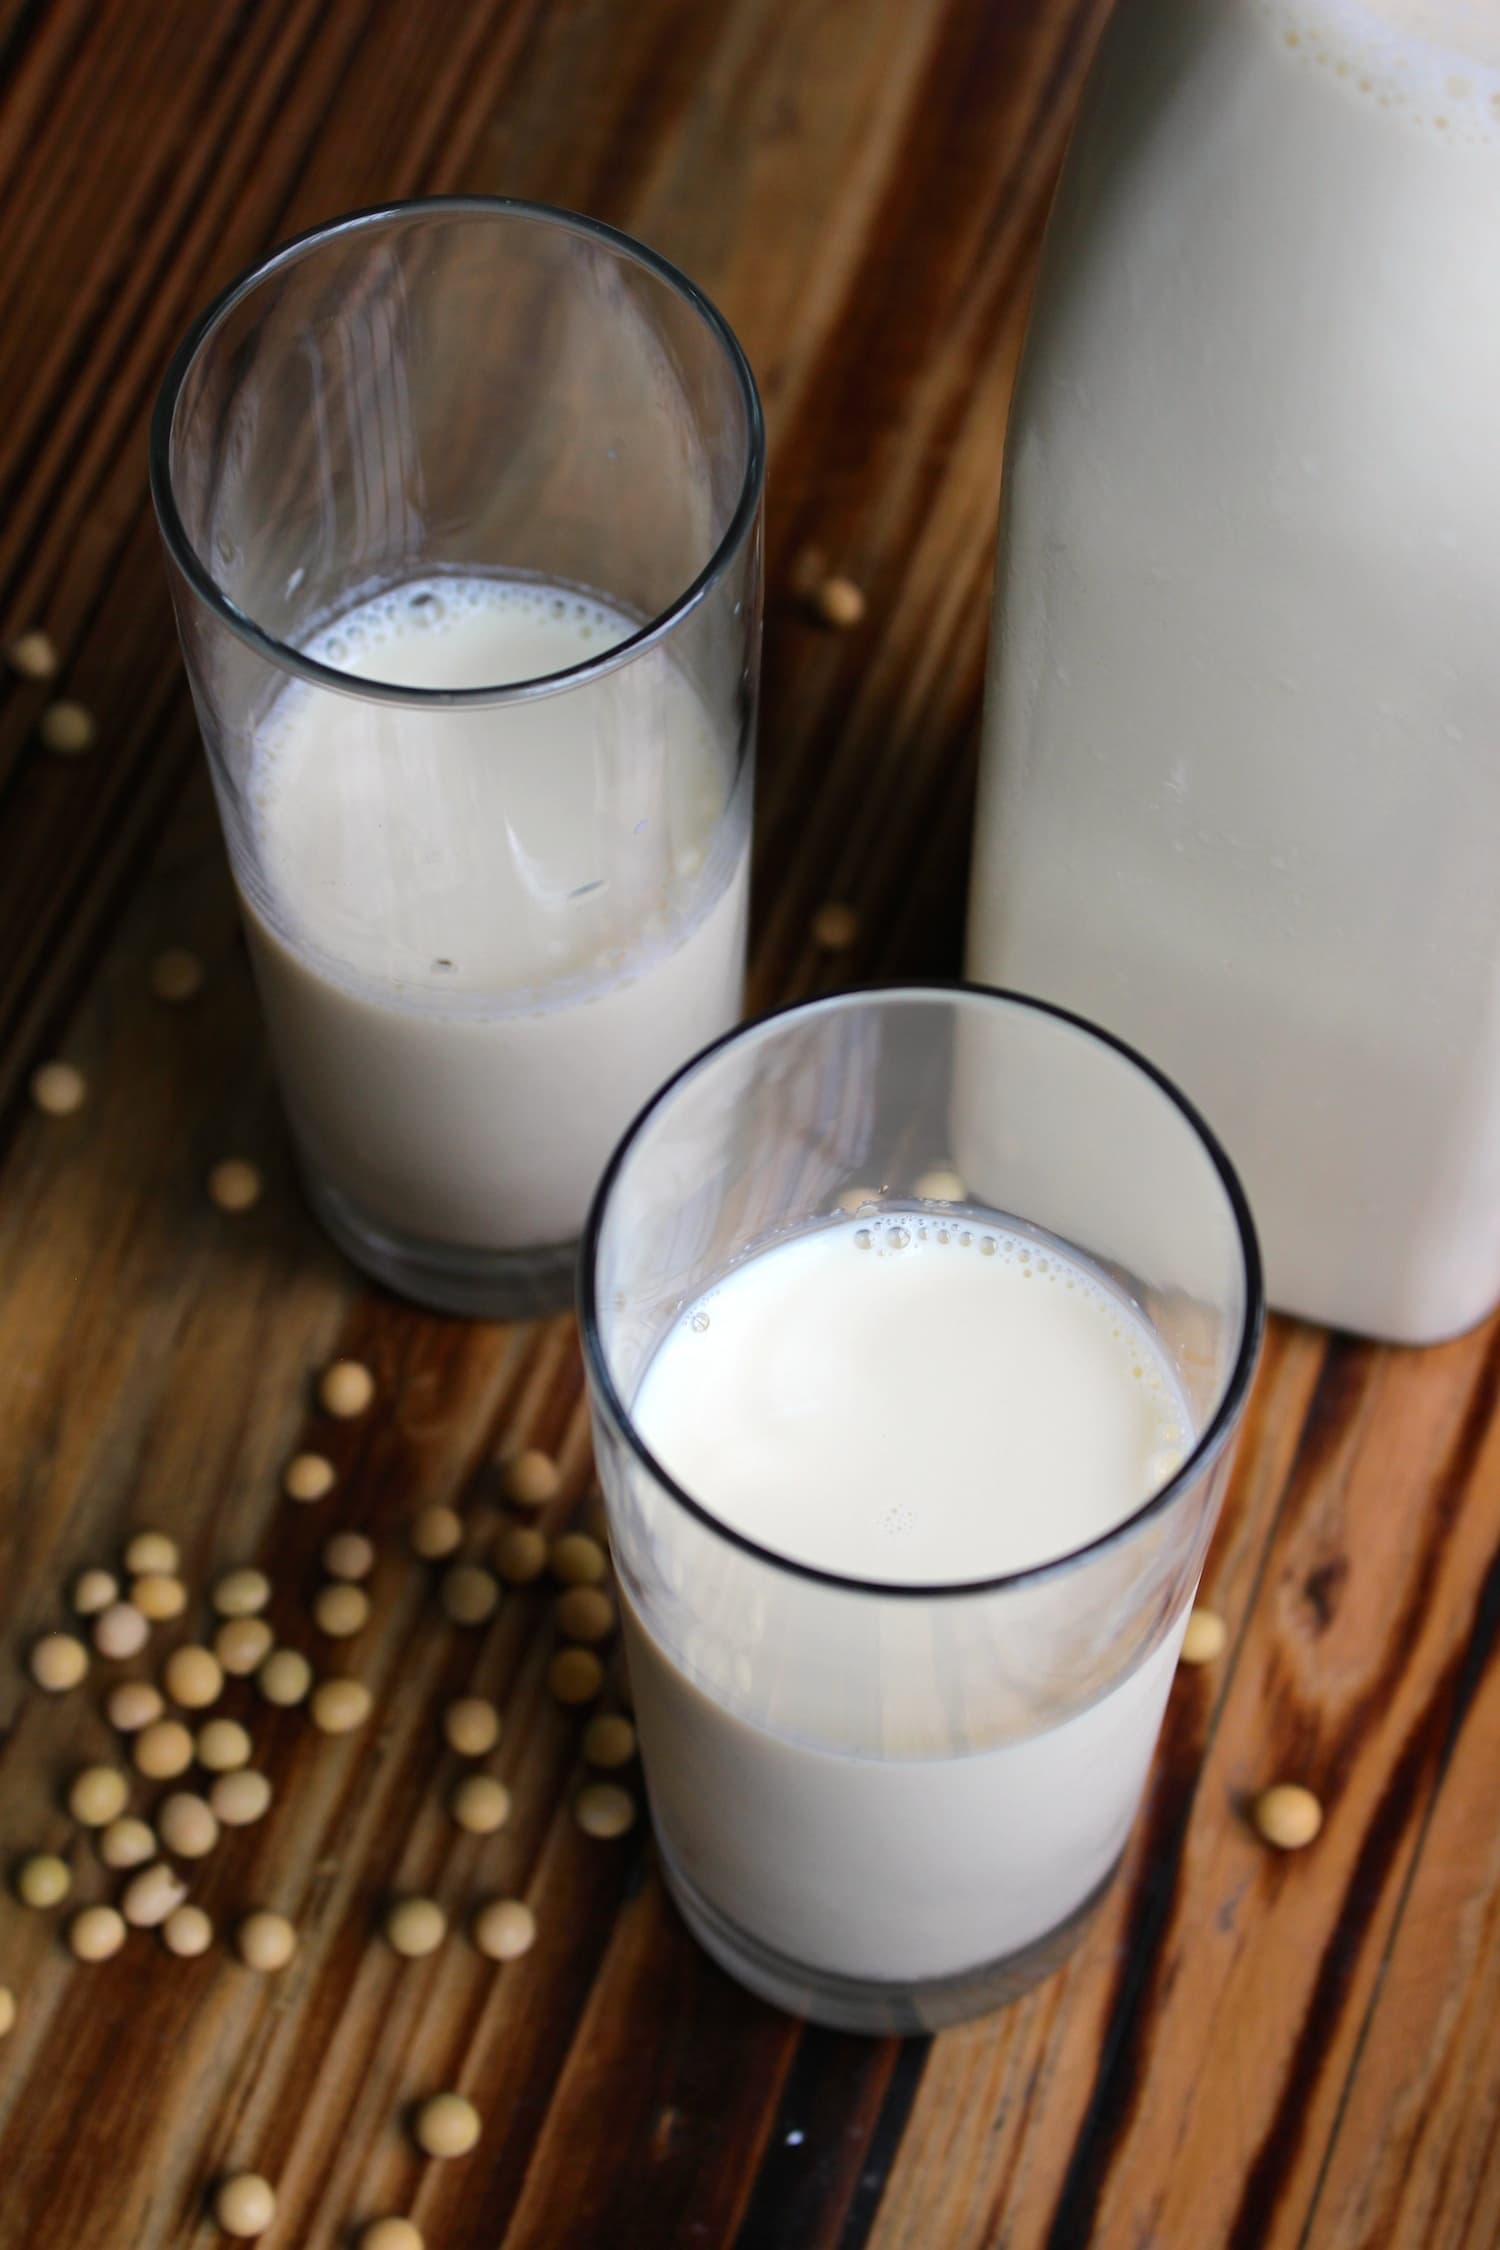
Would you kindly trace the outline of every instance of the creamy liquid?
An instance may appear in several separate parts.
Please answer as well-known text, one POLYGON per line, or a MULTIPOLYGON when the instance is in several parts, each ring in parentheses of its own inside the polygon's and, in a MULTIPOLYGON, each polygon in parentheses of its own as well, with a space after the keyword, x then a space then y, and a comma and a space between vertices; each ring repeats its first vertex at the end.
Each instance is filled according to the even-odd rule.
MULTIPOLYGON (((663 1466, 722 1522, 782 1555, 825 1571, 907 1587, 981 1579, 1056 1557, 1114 1527, 1174 1471, 1191 1442, 1186 1406, 1159 1344, 1122 1297, 1055 1247, 962 1213, 949 1220, 904 1211, 799 1237, 747 1262, 680 1318, 649 1364, 633 1407, 640 1432, 663 1466)), ((806 1967, 885 1981, 943 1977, 1005 1957, 1057 1927, 1102 1883, 1120 1852, 1142 1787, 1182 1631, 1178 1614, 1136 1669, 1083 1709, 944 1755, 967 1727, 942 1721, 937 1741, 917 1711, 975 1627, 975 1613, 905 1601, 877 1631, 882 1655, 878 1708, 864 1737, 830 1746, 811 1714, 816 1686, 846 1668, 839 1632, 868 1632, 873 1597, 837 1596, 785 1576, 768 1596, 761 1569, 718 1541, 712 1582, 688 1590, 703 1636, 670 1654, 633 1601, 628 1608, 632 1678, 655 1817, 671 1864, 741 1931, 806 1967), (771 1603, 802 1606, 801 1649, 767 1629, 760 1659, 737 1664, 732 1695, 713 1691, 715 1615, 751 1614, 771 1603)), ((663 1500, 650 1512, 651 1578, 676 1588, 689 1561, 678 1509, 663 1500)), ((952 1688, 968 1707, 989 1693, 988 1664, 970 1653, 980 1677, 952 1688)), ((1004 1662, 1010 1612, 989 1618, 1004 1662)), ((1078 1670, 1080 1651, 1053 1640, 1048 1653, 1078 1670)))
MULTIPOLYGON (((484 1249, 563 1243, 575 1235, 611 1145, 658 1082, 739 1014, 747 898, 747 789, 734 796, 734 759, 685 675, 660 651, 649 651, 590 687, 506 706, 451 710, 382 704, 295 682, 276 701, 257 735, 248 792, 258 889, 245 882, 252 944, 287 1105, 307 1159, 371 1221, 409 1236, 484 1249)), ((589 660, 636 630, 630 619, 570 590, 505 579, 437 579, 400 586, 350 611, 308 644, 308 654, 337 669, 401 686, 458 689, 537 678, 589 660)))
POLYGON ((969 973, 1078 1007, 1140 1046, 1202 1106, 1246 1180, 1276 1303, 1317 1319, 1418 1342, 1479 1319, 1500 1293, 1500 757, 1500 8, 1472 0, 1133 0, 1108 29, 1056 208, 1008 446, 970 921, 969 973))

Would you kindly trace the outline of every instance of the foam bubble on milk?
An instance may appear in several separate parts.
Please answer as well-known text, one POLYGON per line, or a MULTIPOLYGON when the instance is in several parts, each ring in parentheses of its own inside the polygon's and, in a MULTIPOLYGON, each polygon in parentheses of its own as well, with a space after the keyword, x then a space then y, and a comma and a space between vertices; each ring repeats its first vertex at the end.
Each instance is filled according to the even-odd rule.
POLYGON ((1277 23, 1288 56, 1342 83, 1352 95, 1365 99, 1400 123, 1455 143, 1500 145, 1500 12, 1487 0, 1259 0, 1260 7, 1277 23))
POLYGON ((540 627, 558 643, 547 672, 554 674, 607 652, 639 629, 636 622, 593 596, 544 582, 519 579, 441 575, 407 582, 378 594, 336 618, 304 642, 302 653, 316 662, 358 678, 404 685, 466 689, 511 686, 529 675, 509 668, 496 678, 466 676, 461 658, 456 675, 453 652, 465 620, 491 621, 501 615, 518 625, 540 627), (429 636, 444 641, 441 676, 430 681, 411 677, 411 644, 429 636), (381 653, 400 649, 402 658, 389 675, 380 666, 381 653), (577 642, 576 652, 570 651, 564 636, 577 642))

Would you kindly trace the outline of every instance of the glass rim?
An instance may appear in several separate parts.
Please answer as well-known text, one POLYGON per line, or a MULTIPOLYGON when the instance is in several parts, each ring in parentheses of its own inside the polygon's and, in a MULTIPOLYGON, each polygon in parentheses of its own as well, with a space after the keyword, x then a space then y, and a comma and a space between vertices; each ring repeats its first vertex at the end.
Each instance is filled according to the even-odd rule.
POLYGON ((1240 1418, 1255 1372, 1265 1320, 1262 1262, 1256 1230, 1245 1192, 1226 1151, 1197 1108, 1164 1072, 1123 1039, 1074 1011, 1016 990, 959 979, 869 985, 782 1005, 736 1026, 693 1056, 652 1095, 617 1143, 594 1194, 580 1240, 578 1298, 584 1372, 598 1400, 642 1467, 667 1496, 719 1537, 779 1572, 848 1593, 900 1600, 951 1600, 1041 1584, 1073 1572, 1128 1540, 1196 1484, 1222 1453, 1240 1418), (649 1124, 682 1087, 734 1045, 762 1037, 785 1017, 829 1013, 871 1002, 956 1000, 1003 1003, 1054 1020, 1108 1048, 1155 1086, 1176 1109, 1210 1160, 1234 1221, 1243 1270, 1245 1299, 1237 1349, 1215 1409, 1174 1475, 1116 1525, 1046 1561, 981 1578, 924 1583, 875 1580, 806 1563, 768 1546, 724 1520, 676 1480, 647 1444, 618 1390, 607 1362, 599 1319, 596 1274, 605 1215, 626 1159, 649 1124))
MULTIPOLYGON (((403 198, 355 210, 305 229, 242 270, 193 321, 167 364, 153 408, 148 441, 149 485, 160 532, 169 555, 198 599, 251 650, 299 679, 342 695, 412 707, 473 708, 524 702, 577 688, 614 672, 668 638, 720 582, 743 545, 758 514, 765 481, 765 429, 759 390, 747 357, 729 323, 706 293, 667 258, 617 228, 564 207, 522 198, 469 195, 403 198), (746 454, 740 489, 724 533, 702 568, 674 600, 624 640, 576 665, 517 681, 465 689, 419 688, 363 677, 324 664, 263 628, 220 588, 183 523, 172 479, 172 446, 176 413, 185 382, 230 313, 266 281, 336 240, 433 213, 479 218, 520 220, 587 237, 647 271, 693 309, 718 343, 736 382, 745 416, 746 454)), ((585 589, 608 599, 608 589, 585 589)))

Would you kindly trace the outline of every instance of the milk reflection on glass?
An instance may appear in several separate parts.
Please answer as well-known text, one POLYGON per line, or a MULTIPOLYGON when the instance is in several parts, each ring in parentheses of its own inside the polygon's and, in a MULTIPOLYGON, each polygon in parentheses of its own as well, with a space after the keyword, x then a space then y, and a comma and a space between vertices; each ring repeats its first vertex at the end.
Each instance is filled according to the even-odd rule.
POLYGON ((585 1338, 649 1789, 668 1879, 702 1942, 753 1989, 833 2024, 895 2030, 950 2020, 1001 2000, 1061 1957, 1118 1861, 1141 1793, 1253 1357, 1260 1313, 1253 1237, 1230 1173, 1189 1112, 1131 1057, 1072 1021, 996 994, 921 989, 851 997, 788 1012, 723 1044, 659 1097, 618 1155, 590 1226, 585 1279, 585 1338), (972 1169, 960 1203, 922 1201, 916 1181, 963 1139, 972 1169))
POLYGON ((184 644, 284 1096, 311 1199, 332 1234, 369 1270, 422 1300, 459 1311, 522 1314, 566 1300, 583 1213, 611 1144, 655 1085, 740 1012, 759 622, 761 438, 755 387, 732 335, 692 286, 642 247, 589 222, 535 206, 467 200, 406 205, 340 222, 281 251, 208 312, 168 373, 153 432, 152 471, 184 644))

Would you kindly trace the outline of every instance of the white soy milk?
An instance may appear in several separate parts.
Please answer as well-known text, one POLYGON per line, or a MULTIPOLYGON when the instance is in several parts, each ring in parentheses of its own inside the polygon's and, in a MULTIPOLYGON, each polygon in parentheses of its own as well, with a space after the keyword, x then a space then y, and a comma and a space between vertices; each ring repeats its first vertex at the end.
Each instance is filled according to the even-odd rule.
MULTIPOLYGON (((479 1249, 562 1244, 575 1235, 611 1145, 656 1084, 739 1015, 747 901, 747 812, 734 796, 734 759, 687 678, 664 653, 651 651, 589 688, 509 705, 455 709, 383 704, 294 681, 277 699, 256 737, 247 798, 263 885, 247 900, 252 948, 287 1106, 307 1158, 373 1222, 410 1236, 479 1249)), ((340 670, 404 687, 461 689, 535 679, 589 660, 636 630, 626 617, 574 591, 515 580, 439 578, 400 586, 351 610, 309 643, 307 653, 340 670)))
MULTIPOLYGON (((971 1217, 895 1213, 798 1237, 747 1262, 679 1319, 649 1364, 633 1406, 639 1433, 671 1476, 722 1523, 783 1556, 824 1571, 902 1588, 981 1580, 1056 1558, 1116 1526, 1174 1471, 1192 1442, 1185 1402, 1155 1338, 1122 1298, 1056 1247, 971 1217)), ((864 1730, 831 1749, 801 1686, 839 1676, 838 1613, 812 1590, 821 1645, 797 1649, 768 1629, 759 1658, 738 1660, 730 1694, 713 1688, 718 1619, 801 1599, 807 1582, 786 1578, 767 1596, 763 1573, 721 1540, 709 1584, 699 1577, 687 1598, 702 1624, 701 1650, 669 1653, 629 1608, 631 1673, 655 1818, 672 1865, 743 1932, 806 1967, 880 1982, 937 1978, 997 1961, 1046 1935, 1092 1896, 1117 1859, 1141 1793, 1186 1615, 1169 1618, 1144 1661, 1085 1708, 1048 1724, 1044 1688, 1001 1635, 993 1671, 1016 1664, 1012 1707, 1043 1710, 1028 1728, 943 1708, 943 1662, 974 1625, 936 1603, 887 1605, 879 1696, 864 1730)), ((658 1495, 647 1526, 653 1576, 669 1587, 678 1573, 681 1510, 658 1495)))
POLYGON ((1059 195, 1009 436, 971 904, 969 973, 1075 1007, 1139 1045, 1201 1106, 1246 1180, 1276 1303, 1302 1314, 1411 1342, 1467 1327, 1500 1297, 1500 74, 1500 6, 1467 0, 1130 0, 1108 29, 1059 195))

